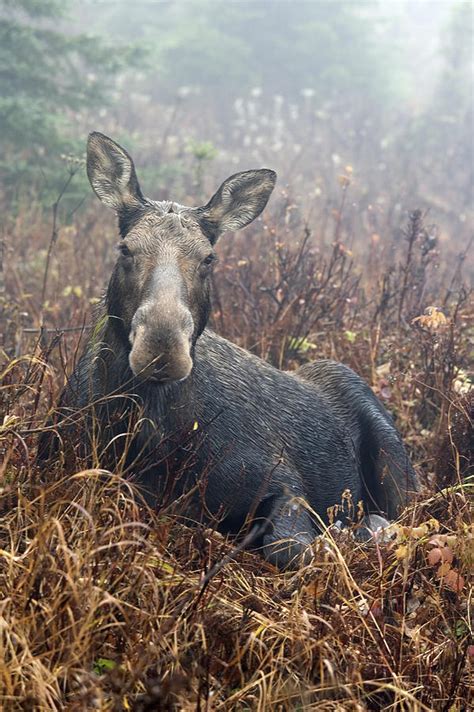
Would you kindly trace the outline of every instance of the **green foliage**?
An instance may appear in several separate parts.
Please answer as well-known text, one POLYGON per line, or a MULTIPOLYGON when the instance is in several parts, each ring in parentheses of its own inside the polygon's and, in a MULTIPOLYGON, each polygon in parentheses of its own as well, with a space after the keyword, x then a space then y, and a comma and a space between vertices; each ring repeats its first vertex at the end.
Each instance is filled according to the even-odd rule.
POLYGON ((292 337, 288 337, 288 348, 292 351, 304 354, 318 347, 317 345, 304 337, 292 337))
POLYGON ((190 141, 188 145, 188 150, 194 157, 198 161, 208 161, 212 160, 217 156, 218 152, 212 142, 208 141, 190 141))
POLYGON ((219 153, 211 141, 190 141, 188 144, 188 151, 193 157, 195 162, 194 169, 194 184, 197 190, 201 191, 204 177, 204 165, 206 162, 210 162, 216 158, 219 153))
POLYGON ((231 100, 257 86, 267 94, 281 94, 294 99, 300 97, 302 91, 310 89, 317 98, 345 103, 360 99, 361 90, 365 99, 393 98, 393 77, 396 73, 385 37, 381 37, 376 16, 372 12, 377 4, 369 0, 361 0, 357 3, 331 0, 299 0, 295 2, 269 2, 265 0, 246 0, 242 2, 226 2, 222 0, 191 0, 179 3, 136 3, 134 17, 128 21, 129 10, 126 4, 112 5, 101 10, 103 32, 115 31, 128 38, 139 35, 142 42, 147 43, 153 60, 148 86, 159 91, 161 97, 174 95, 178 87, 196 87, 208 101, 219 97, 220 109, 225 113, 231 100))
POLYGON ((65 6, 67 5, 67 1, 61 0, 1 0, 4 7, 9 9, 14 8, 21 10, 27 13, 32 17, 61 17, 64 13, 65 6))
POLYGON ((93 35, 75 34, 58 29, 58 24, 63 19, 66 3, 55 0, 0 0, 3 11, 0 17, 0 128, 3 144, 0 166, 0 179, 8 196, 33 193, 41 189, 46 200, 51 199, 50 190, 56 190, 58 167, 55 163, 61 153, 82 150, 74 140, 71 124, 92 108, 102 105, 108 98, 115 74, 125 65, 138 60, 140 54, 132 48, 118 50, 93 35))
POLYGON ((102 675, 108 672, 113 670, 117 667, 117 663, 113 660, 106 658, 101 657, 96 659, 93 666, 93 670, 96 675, 102 675))
MULTIPOLYGON (((163 83, 171 87, 189 84, 202 87, 206 94, 218 90, 228 96, 238 91, 241 86, 252 84, 252 73, 249 65, 251 58, 250 49, 244 39, 231 27, 228 32, 212 22, 212 7, 207 3, 201 7, 202 3, 193 3, 196 7, 196 20, 189 22, 189 4, 182 4, 174 25, 157 47, 157 57, 162 67, 163 83)), ((235 12, 231 5, 230 11, 235 12)))

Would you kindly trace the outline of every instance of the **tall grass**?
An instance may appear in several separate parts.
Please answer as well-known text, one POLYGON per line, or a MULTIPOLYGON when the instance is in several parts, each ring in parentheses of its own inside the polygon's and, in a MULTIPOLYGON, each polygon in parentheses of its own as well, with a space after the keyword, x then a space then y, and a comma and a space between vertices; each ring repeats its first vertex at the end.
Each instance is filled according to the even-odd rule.
POLYGON ((466 251, 442 250, 420 211, 406 216, 405 231, 395 234, 389 221, 354 237, 346 205, 349 177, 341 183, 338 207, 317 222, 304 219, 301 203, 284 193, 254 226, 240 235, 222 237, 215 276, 213 325, 219 332, 283 369, 326 356, 346 362, 365 378, 394 415, 419 472, 423 488, 419 498, 392 527, 390 540, 357 545, 349 533, 330 528, 315 546, 315 560, 299 572, 283 574, 208 528, 188 529, 170 509, 153 512, 133 494, 133 485, 118 473, 60 461, 43 469, 34 462, 37 438, 89 334, 94 303, 99 299, 113 263, 116 234, 112 221, 86 209, 57 230, 46 279, 45 268, 51 236, 51 220, 34 206, 21 211, 5 232, 3 334, 0 524, 0 699, 4 710, 386 710, 465 710, 473 661, 470 577, 474 562, 472 483, 463 479, 470 467, 469 420, 472 414, 468 353, 472 344, 472 297, 462 282, 466 251))

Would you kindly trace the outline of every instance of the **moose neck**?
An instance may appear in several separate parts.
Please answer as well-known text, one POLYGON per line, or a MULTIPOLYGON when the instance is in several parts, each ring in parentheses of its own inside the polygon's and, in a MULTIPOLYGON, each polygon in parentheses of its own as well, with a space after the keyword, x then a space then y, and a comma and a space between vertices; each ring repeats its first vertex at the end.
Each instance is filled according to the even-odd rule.
POLYGON ((105 321, 103 333, 100 343, 100 357, 94 361, 100 387, 103 395, 114 395, 127 397, 127 402, 136 403, 136 409, 143 408, 143 417, 148 418, 160 426, 160 430, 168 432, 175 432, 192 423, 195 416, 194 411, 194 382, 193 373, 185 380, 181 382, 159 383, 148 381, 142 381, 134 376, 129 365, 129 359, 130 347, 114 324, 113 319, 109 317, 105 321))

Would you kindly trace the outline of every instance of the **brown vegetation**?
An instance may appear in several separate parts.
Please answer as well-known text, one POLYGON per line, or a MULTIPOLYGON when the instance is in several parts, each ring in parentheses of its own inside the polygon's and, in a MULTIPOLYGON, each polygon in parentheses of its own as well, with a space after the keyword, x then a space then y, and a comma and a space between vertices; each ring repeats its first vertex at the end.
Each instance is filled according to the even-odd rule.
POLYGON ((218 248, 220 263, 216 269, 213 324, 220 333, 285 369, 321 356, 339 359, 364 376, 396 418, 423 482, 423 493, 394 526, 391 540, 356 546, 350 534, 330 529, 316 546, 314 562, 295 574, 280 574, 252 554, 234 550, 234 543, 209 530, 188 529, 166 511, 155 514, 135 500, 130 486, 117 473, 61 467, 42 472, 34 463, 37 434, 74 364, 91 322, 91 306, 100 296, 112 263, 116 232, 111 222, 87 210, 53 231, 47 276, 49 218, 33 207, 20 211, 5 233, 2 331, 4 335, 1 398, 0 587, 0 699, 4 710, 304 710, 466 710, 474 659, 469 603, 474 541, 470 483, 460 480, 469 468, 469 350, 472 346, 472 298, 463 284, 464 246, 457 257, 439 249, 435 234, 416 210, 400 235, 379 218, 376 232, 369 220, 353 241, 351 219, 343 212, 351 174, 340 180, 340 204, 317 223, 301 218, 301 202, 282 192, 264 218, 242 235, 223 237, 218 248))

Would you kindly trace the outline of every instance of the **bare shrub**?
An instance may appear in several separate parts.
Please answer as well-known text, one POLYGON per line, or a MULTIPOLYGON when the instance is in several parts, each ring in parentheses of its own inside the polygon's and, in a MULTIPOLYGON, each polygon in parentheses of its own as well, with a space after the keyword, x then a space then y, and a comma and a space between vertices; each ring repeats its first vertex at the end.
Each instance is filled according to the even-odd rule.
POLYGON ((0 528, 0 700, 5 710, 297 709, 346 710, 465 710, 473 655, 468 608, 469 580, 472 570, 472 484, 462 482, 468 455, 467 430, 458 424, 458 412, 468 416, 469 356, 472 303, 459 271, 467 255, 451 263, 452 273, 444 278, 435 267, 444 258, 419 212, 409 217, 404 240, 395 242, 389 226, 380 224, 370 257, 351 247, 351 223, 340 200, 338 214, 328 213, 324 240, 318 226, 304 219, 295 201, 284 196, 271 215, 243 236, 223 238, 215 284, 213 325, 222 333, 283 369, 320 357, 338 358, 362 374, 396 417, 425 483, 423 495, 392 528, 392 540, 357 546, 349 534, 330 529, 316 547, 315 561, 296 574, 278 574, 271 566, 210 530, 186 528, 168 508, 154 513, 134 497, 132 485, 118 472, 90 469, 80 460, 41 470, 35 462, 36 440, 94 320, 90 313, 103 288, 113 242, 113 228, 88 211, 58 229, 58 240, 51 254, 45 300, 41 296, 50 225, 37 210, 13 220, 5 232, 2 385, 0 528))

